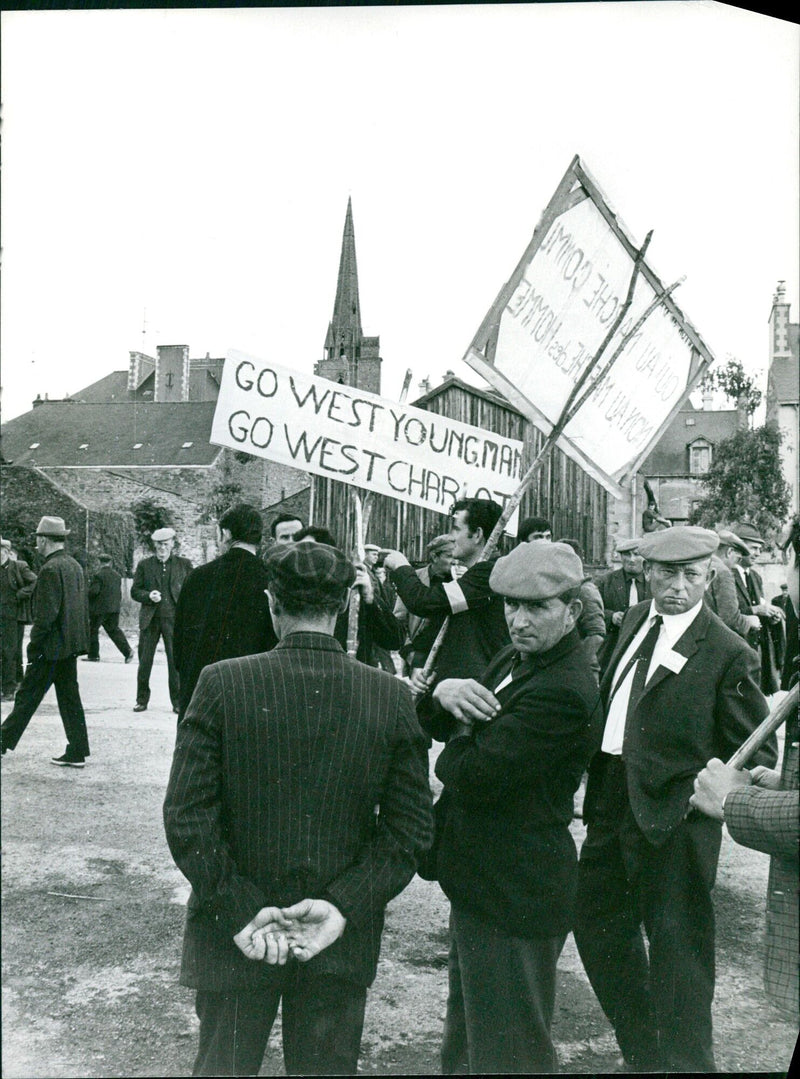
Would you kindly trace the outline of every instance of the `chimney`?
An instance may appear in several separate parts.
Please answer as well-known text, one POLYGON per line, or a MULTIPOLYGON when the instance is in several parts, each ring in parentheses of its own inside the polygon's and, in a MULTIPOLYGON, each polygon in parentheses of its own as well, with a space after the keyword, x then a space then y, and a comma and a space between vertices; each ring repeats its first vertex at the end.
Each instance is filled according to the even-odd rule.
POLYGON ((189 379, 189 347, 185 345, 172 345, 170 346, 158 346, 156 363, 154 400, 159 403, 188 401, 189 379))
POLYGON ((431 387, 430 380, 428 376, 424 378, 418 384, 421 395, 425 395, 430 392, 431 387))
POLYGON ((703 391, 702 398, 702 406, 703 410, 708 411, 712 410, 713 402, 713 393, 709 387, 703 391))

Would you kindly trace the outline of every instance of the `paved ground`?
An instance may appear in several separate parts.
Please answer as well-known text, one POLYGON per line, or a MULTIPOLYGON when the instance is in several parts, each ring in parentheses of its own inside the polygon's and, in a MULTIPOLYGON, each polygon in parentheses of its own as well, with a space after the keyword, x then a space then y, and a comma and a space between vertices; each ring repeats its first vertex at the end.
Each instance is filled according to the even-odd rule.
MULTIPOLYGON (((7 1077, 178 1076, 190 1073, 197 1033, 190 992, 177 985, 186 883, 173 865, 163 837, 161 807, 174 741, 175 719, 168 702, 164 653, 157 653, 150 710, 134 716, 136 664, 125 667, 112 645, 101 637, 102 664, 81 663, 79 673, 93 753, 85 771, 53 768, 48 757, 63 753, 64 739, 52 691, 15 752, 2 757, 3 889, 3 1075, 7 1077)), ((446 990, 447 903, 437 886, 417 879, 389 907, 380 972, 369 998, 361 1068, 367 1074, 428 1074, 436 1072, 446 990)), ((718 914, 718 973, 714 1023, 719 1069, 741 1073, 786 1072, 798 1030, 765 1000, 761 984, 761 945, 767 858, 734 845, 726 836, 715 895, 718 914)), ((590 989, 570 937, 561 959, 555 1032, 563 1071, 575 1073, 609 1072, 617 1055, 614 1039, 590 989)), ((278 1028, 275 1029, 261 1074, 282 1074, 278 1028)), ((576 821, 575 840, 582 841, 583 827, 576 821)))

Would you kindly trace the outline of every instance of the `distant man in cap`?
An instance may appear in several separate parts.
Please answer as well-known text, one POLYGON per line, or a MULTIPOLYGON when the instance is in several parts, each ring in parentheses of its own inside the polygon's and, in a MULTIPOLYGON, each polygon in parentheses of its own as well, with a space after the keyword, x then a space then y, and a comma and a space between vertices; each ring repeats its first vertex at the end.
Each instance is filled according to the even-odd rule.
POLYGON ((178 598, 174 625, 173 656, 180 678, 180 715, 186 710, 202 669, 210 663, 271 650, 278 641, 271 620, 266 589, 268 584, 266 567, 257 554, 263 531, 262 516, 255 507, 240 503, 224 513, 218 521, 218 544, 222 552, 218 558, 191 571, 185 581, 178 598))
POLYGON ((732 531, 748 549, 748 554, 741 557, 733 572, 740 612, 758 616, 760 628, 752 631, 748 637, 749 643, 760 654, 761 666, 760 686, 767 696, 777 691, 780 684, 780 665, 785 647, 783 628, 784 612, 765 601, 762 575, 754 568, 753 561, 763 551, 764 541, 754 526, 746 522, 734 524, 732 531))
POLYGON ((294 542, 297 533, 304 528, 304 522, 298 516, 288 512, 283 512, 277 516, 270 526, 270 534, 275 544, 284 545, 288 543, 294 542))
POLYGON ((709 585, 706 592, 705 601, 713 612, 731 629, 748 642, 751 634, 760 632, 760 621, 757 615, 743 612, 740 608, 734 570, 744 557, 749 557, 749 547, 730 530, 720 529, 716 532, 720 540, 718 550, 711 556, 709 585))
POLYGON ((131 589, 131 598, 140 603, 138 657, 137 694, 134 712, 147 710, 150 696, 149 680, 158 640, 162 638, 167 659, 169 692, 173 710, 177 713, 179 709, 179 674, 174 662, 173 641, 175 613, 180 591, 193 566, 189 560, 174 553, 176 531, 169 526, 152 532, 151 540, 156 554, 140 561, 136 568, 131 589))
MULTIPOLYGON (((759 689, 757 657, 703 602, 717 535, 709 530, 688 526, 650 533, 640 546, 653 598, 629 609, 621 625, 618 644, 600 686, 607 713, 601 748, 591 762, 583 811, 588 830, 581 852, 575 939, 589 979, 614 1030, 627 1067, 636 1071, 715 1071, 711 1018, 714 983, 714 915, 711 897, 721 839, 720 823, 688 811, 694 778, 710 757, 729 758, 765 716, 768 706, 759 689), (647 934, 649 949, 645 949, 641 925, 647 934)), ((759 753, 759 763, 772 766, 777 758, 774 740, 759 753)))
POLYGON ((257 1075, 280 1000, 285 1066, 290 1075, 356 1074, 367 989, 375 977, 385 906, 413 878, 417 855, 430 845, 432 828, 427 756, 408 688, 394 677, 349 658, 332 636, 336 618, 347 602, 356 573, 342 552, 325 544, 302 542, 276 547, 267 560, 271 614, 280 641, 271 652, 211 664, 202 671, 188 709, 181 718, 164 810, 167 839, 176 863, 192 885, 185 931, 181 983, 196 989, 200 1034, 194 1075, 257 1075))
POLYGON ((0 537, 0 683, 2 687, 2 700, 14 699, 16 686, 22 680, 21 661, 21 651, 25 625, 30 622, 30 601, 36 582, 36 574, 32 572, 27 563, 14 557, 10 540, 0 537))
MULTIPOLYGON (((406 632, 406 638, 401 652, 409 673, 415 669, 423 666, 433 638, 427 639, 422 637, 424 628, 430 624, 428 619, 411 613, 399 595, 395 599, 393 613, 406 632), (421 641, 414 642, 419 632, 421 641)), ((454 540, 448 532, 433 538, 427 545, 426 551, 428 562, 414 571, 426 588, 437 583, 444 583, 454 580, 454 575, 452 571, 454 540)))
POLYGON ((619 628, 628 609, 645 600, 650 598, 650 589, 643 572, 643 560, 638 552, 640 538, 619 539, 616 544, 616 552, 620 557, 621 567, 613 570, 598 579, 597 584, 603 601, 606 636, 598 655, 601 673, 604 673, 610 659, 616 648, 619 636, 619 628))
POLYGON ((90 621, 90 643, 87 661, 99 662, 99 628, 103 628, 124 658, 126 664, 132 661, 134 653, 119 623, 122 596, 121 587, 121 575, 113 568, 111 555, 101 552, 97 557, 99 565, 90 580, 88 589, 90 621))
POLYGON ((35 712, 51 685, 55 687, 59 710, 67 738, 65 754, 51 759, 55 765, 82 768, 90 753, 85 718, 77 681, 77 656, 87 652, 89 637, 88 605, 83 571, 77 561, 65 552, 64 544, 69 531, 61 517, 43 516, 36 529, 36 549, 44 560, 32 595, 33 621, 27 651, 28 663, 11 712, 2 725, 2 753, 15 748, 35 712))
POLYGON ((494 658, 480 679, 443 679, 433 691, 434 705, 450 716, 455 729, 434 766, 443 785, 444 822, 436 857, 438 881, 451 902, 448 1003, 442 1051, 442 1073, 488 1074, 556 1072, 558 1063, 550 1035, 555 993, 556 963, 572 924, 577 878, 577 854, 569 829, 573 814, 573 797, 585 768, 599 742, 602 720, 597 684, 576 627, 580 609, 579 590, 584 577, 581 559, 568 545, 539 541, 522 544, 494 563, 489 580, 493 592, 502 598, 511 643, 494 658))
MULTIPOLYGON (((711 759, 695 779, 691 805, 713 819, 725 822, 729 833, 736 842, 771 855, 768 885, 764 975, 766 993, 773 1002, 797 1022, 800 979, 798 973, 800 945, 798 894, 800 867, 798 856, 798 788, 800 781, 798 754, 798 714, 796 710, 787 719, 782 767, 780 771, 758 766, 748 769, 735 770, 716 757, 711 759)), ((786 563, 787 599, 795 617, 800 609, 800 518, 796 515, 783 532, 779 542, 786 563)), ((796 661, 794 675, 787 680, 787 687, 797 681, 796 661)))

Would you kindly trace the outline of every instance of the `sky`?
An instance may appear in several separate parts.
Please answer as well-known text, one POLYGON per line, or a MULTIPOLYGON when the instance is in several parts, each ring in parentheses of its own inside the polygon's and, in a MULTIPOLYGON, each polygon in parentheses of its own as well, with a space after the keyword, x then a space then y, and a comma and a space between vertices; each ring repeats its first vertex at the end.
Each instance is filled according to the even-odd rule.
POLYGON ((637 244, 654 229, 648 260, 665 283, 686 276, 675 298, 721 363, 731 354, 763 378, 767 362, 767 323, 777 282, 785 279, 792 320, 798 322, 798 108, 800 28, 794 24, 722 3, 674 2, 252 9, 11 11, 2 13, 3 174, 2 405, 4 421, 30 409, 34 396, 64 397, 127 365, 130 349, 154 354, 158 344, 188 344, 191 356, 222 356, 230 347, 309 373, 320 358, 332 311, 347 199, 352 198, 364 333, 380 336, 384 396, 397 398, 406 369, 412 369, 412 400, 423 377, 437 384, 449 369, 477 386, 482 380, 461 361, 490 305, 523 253, 539 217, 574 155, 578 153, 637 244))

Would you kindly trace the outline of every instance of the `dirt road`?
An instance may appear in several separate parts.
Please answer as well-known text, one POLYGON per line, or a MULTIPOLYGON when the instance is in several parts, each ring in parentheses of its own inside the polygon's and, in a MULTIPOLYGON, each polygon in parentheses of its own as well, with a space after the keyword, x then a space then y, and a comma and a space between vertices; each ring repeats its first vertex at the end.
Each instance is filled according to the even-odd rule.
MULTIPOLYGON (((93 756, 84 771, 54 768, 48 759, 63 752, 64 738, 52 691, 15 752, 2 757, 3 892, 2 925, 3 984, 2 1043, 4 1077, 87 1077, 180 1076, 190 1074, 196 1042, 193 993, 177 985, 186 883, 173 865, 162 832, 161 807, 174 742, 175 718, 169 706, 163 652, 157 654, 152 680, 153 696, 149 711, 134 715, 136 665, 125 666, 106 638, 101 639, 102 664, 78 664, 93 756)), ((389 908, 379 973, 368 1000, 361 1071, 377 1075, 436 1073, 446 994, 447 904, 437 885, 416 878, 389 908)), ((798 1029, 764 999, 761 978, 761 941, 768 860, 724 838, 716 895, 718 918, 718 973, 714 1020, 719 1070, 744 1073, 787 1071, 798 1029)), ((555 1033, 564 1072, 593 1073, 612 1070, 618 1052, 612 1033, 590 990, 570 937, 561 959, 555 1033)), ((282 1074, 279 1031, 274 1030, 261 1074, 282 1074)), ((575 823, 576 840, 582 840, 582 825, 575 823)))

